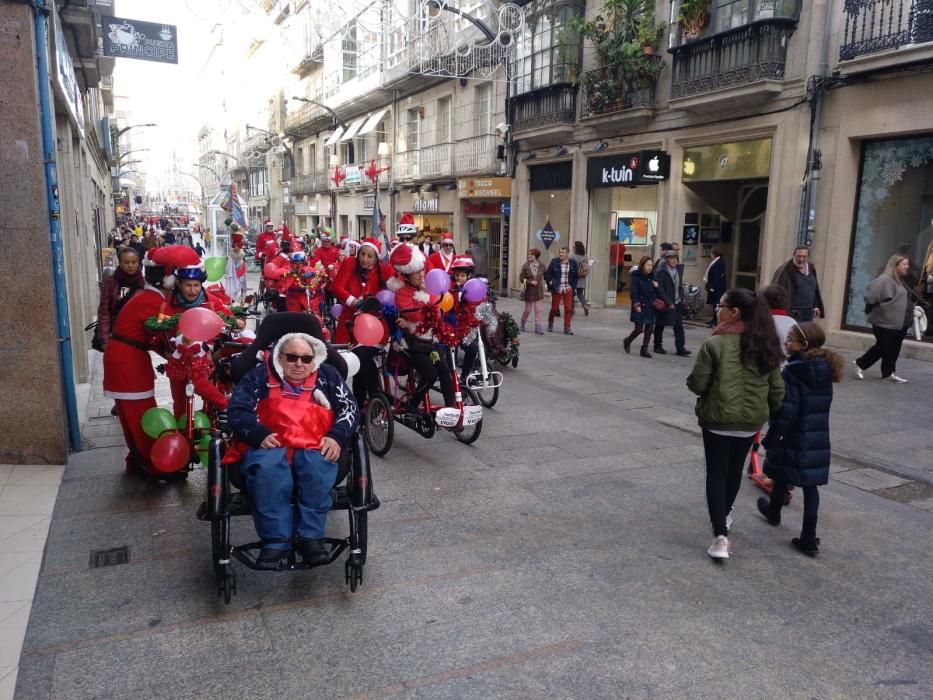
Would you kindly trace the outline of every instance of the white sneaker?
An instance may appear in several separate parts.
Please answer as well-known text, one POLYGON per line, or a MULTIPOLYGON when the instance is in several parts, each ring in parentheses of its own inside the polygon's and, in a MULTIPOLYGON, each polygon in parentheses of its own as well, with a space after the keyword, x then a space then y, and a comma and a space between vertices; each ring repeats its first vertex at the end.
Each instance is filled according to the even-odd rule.
POLYGON ((732 515, 732 511, 730 510, 726 517, 725 526, 726 524, 727 533, 731 531, 734 520, 732 515))
POLYGON ((729 559, 729 542, 727 537, 723 536, 716 536, 708 549, 708 555, 714 559, 729 559))
POLYGON ((892 374, 887 377, 886 380, 893 383, 900 384, 904 384, 908 383, 907 380, 900 377, 892 373, 892 374))
POLYGON ((863 370, 859 367, 855 361, 853 361, 853 367, 854 367, 857 379, 862 380, 865 378, 863 370))

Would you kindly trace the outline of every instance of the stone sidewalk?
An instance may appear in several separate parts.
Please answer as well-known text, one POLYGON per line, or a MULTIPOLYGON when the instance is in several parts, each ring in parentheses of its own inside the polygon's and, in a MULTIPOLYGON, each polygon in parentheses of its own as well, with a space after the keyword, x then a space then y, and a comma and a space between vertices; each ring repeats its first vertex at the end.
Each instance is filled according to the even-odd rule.
MULTIPOLYGON (((17 698, 161 697, 648 698, 928 698, 933 693, 933 579, 930 575, 933 516, 929 509, 928 402, 933 366, 907 360, 899 371, 913 382, 904 386, 848 380, 838 387, 833 419, 836 460, 831 484, 821 490, 821 557, 807 560, 787 545, 800 526, 800 503, 791 504, 782 527, 770 528, 755 511, 756 489, 746 482, 737 502, 733 558, 723 566, 711 563, 705 552, 710 536, 703 491, 703 457, 684 380, 693 361, 671 355, 648 360, 621 352, 620 338, 630 325, 619 311, 599 310, 575 323, 576 336, 524 336, 520 366, 507 370, 499 404, 485 415, 483 434, 474 446, 462 446, 446 433, 428 441, 398 425, 395 446, 385 459, 373 459, 374 484, 384 506, 371 515, 369 556, 362 589, 351 595, 344 585, 342 564, 303 573, 239 572, 239 593, 228 607, 217 598, 210 565, 209 527, 193 517, 204 490, 203 470, 185 484, 153 487, 123 476, 119 435, 102 399, 89 410, 91 447, 69 461, 58 497, 20 664, 17 698), (128 546, 128 564, 90 569, 91 551, 128 546)), ((232 535, 238 543, 253 535, 249 521, 235 520, 232 535)), ((687 345, 697 348, 707 330, 690 328, 687 345)), ((345 520, 335 514, 329 523, 334 534, 346 531, 345 520)))

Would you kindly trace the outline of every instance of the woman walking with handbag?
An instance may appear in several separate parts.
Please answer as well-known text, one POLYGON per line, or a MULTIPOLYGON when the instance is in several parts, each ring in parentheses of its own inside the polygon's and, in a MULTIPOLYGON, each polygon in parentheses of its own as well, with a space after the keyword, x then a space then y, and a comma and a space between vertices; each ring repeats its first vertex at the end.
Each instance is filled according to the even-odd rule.
POLYGON ((908 329, 913 324, 913 311, 916 295, 907 286, 904 279, 908 272, 910 263, 906 256, 896 253, 888 261, 883 273, 869 284, 864 293, 867 317, 877 342, 853 362, 858 380, 864 379, 864 372, 881 359, 881 377, 899 385, 908 381, 895 374, 897 360, 908 329))
POLYGON ((706 497, 714 538, 706 553, 715 560, 730 558, 727 515, 732 508, 741 484, 744 464, 754 437, 769 417, 780 409, 785 392, 780 370, 783 354, 764 297, 746 289, 732 288, 722 296, 718 310, 718 326, 700 348, 694 367, 687 379, 687 387, 698 396, 695 409, 702 432, 706 463, 706 497))
POLYGON ((654 263, 650 256, 643 256, 636 267, 631 272, 631 313, 630 318, 634 325, 634 329, 623 341, 623 347, 626 353, 630 353, 632 343, 640 334, 644 334, 643 342, 640 353, 642 357, 651 358, 648 347, 651 340, 655 319, 655 304, 658 300, 656 293, 657 283, 652 276, 654 263))
POLYGON ((535 334, 543 335, 542 320, 542 304, 544 296, 544 266, 539 262, 540 250, 532 247, 528 252, 528 258, 520 272, 520 277, 523 287, 520 299, 526 303, 521 317, 520 330, 525 333, 527 320, 532 309, 534 310, 535 326, 535 334))

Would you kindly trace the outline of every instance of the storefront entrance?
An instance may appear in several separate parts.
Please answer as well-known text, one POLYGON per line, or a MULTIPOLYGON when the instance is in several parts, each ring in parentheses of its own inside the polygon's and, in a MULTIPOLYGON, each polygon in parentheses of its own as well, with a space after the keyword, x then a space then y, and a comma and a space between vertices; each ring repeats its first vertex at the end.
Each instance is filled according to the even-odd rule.
POLYGON ((753 290, 757 289, 761 273, 759 265, 761 236, 764 223, 768 191, 768 185, 741 185, 738 190, 739 197, 737 223, 735 278, 734 286, 753 290))
POLYGON ((502 244, 501 234, 502 226, 500 217, 485 217, 481 218, 468 218, 468 240, 474 237, 478 238, 480 247, 486 249, 488 261, 490 285, 495 289, 499 289, 501 278, 501 266, 502 244))

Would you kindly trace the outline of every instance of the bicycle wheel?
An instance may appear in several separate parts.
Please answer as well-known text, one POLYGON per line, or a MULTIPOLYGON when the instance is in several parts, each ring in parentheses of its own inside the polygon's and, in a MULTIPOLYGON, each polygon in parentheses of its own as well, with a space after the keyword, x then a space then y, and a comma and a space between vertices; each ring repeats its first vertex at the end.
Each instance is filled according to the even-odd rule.
POLYGON ((394 420, 391 406, 386 396, 380 392, 369 397, 364 414, 364 435, 369 451, 380 457, 385 455, 391 447, 394 434, 394 420))
POLYGON ((473 390, 480 402, 484 407, 491 408, 497 403, 499 396, 499 386, 494 387, 484 388, 480 386, 475 386, 473 390))
MULTIPOLYGON (((457 440, 465 444, 471 444, 479 438, 482 430, 482 419, 474 425, 465 426, 458 431, 453 431, 457 440)), ((475 392, 468 387, 462 386, 461 391, 463 398, 463 405, 466 406, 470 405, 475 406, 481 404, 475 392)))

